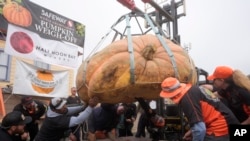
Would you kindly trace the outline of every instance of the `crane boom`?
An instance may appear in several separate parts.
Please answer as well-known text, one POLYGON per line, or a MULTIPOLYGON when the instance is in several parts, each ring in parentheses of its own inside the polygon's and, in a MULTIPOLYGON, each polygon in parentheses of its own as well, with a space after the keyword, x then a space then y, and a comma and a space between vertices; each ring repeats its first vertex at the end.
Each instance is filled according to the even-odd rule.
POLYGON ((145 3, 148 3, 163 15, 168 19, 172 21, 174 20, 172 16, 161 7, 154 1, 152 0, 141 0, 145 3))
POLYGON ((121 2, 121 4, 134 12, 145 13, 137 7, 136 6, 134 2, 134 0, 117 0, 120 4, 121 2))

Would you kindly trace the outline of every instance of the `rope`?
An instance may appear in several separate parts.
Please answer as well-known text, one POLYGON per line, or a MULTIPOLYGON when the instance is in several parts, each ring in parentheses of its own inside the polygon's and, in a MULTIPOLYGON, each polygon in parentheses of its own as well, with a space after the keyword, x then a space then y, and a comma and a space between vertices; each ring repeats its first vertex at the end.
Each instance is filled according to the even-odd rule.
POLYGON ((91 57, 103 43, 111 32, 113 31, 115 26, 120 22, 123 20, 124 20, 125 16, 121 16, 111 27, 109 31, 104 35, 95 47, 90 53, 87 57, 86 60, 87 61, 84 61, 83 76, 83 82, 87 81, 86 80, 85 76, 86 76, 87 63, 88 61, 91 57))

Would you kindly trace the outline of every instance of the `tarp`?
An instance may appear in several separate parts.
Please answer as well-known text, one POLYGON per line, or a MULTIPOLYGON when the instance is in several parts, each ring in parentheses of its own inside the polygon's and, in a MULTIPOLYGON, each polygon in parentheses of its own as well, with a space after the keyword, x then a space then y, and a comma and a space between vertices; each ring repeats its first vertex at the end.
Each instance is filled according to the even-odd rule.
POLYGON ((14 94, 29 95, 45 97, 68 97, 69 83, 69 75, 68 71, 60 71, 42 70, 37 67, 22 61, 18 60, 17 60, 15 76, 14 80, 13 93, 14 94))

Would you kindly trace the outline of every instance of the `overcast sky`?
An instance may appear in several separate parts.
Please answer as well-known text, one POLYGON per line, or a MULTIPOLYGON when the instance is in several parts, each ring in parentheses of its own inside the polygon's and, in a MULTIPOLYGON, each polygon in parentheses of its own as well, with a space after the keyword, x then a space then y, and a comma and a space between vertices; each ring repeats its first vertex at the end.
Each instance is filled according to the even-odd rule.
MULTIPOLYGON (((189 52, 197 67, 202 68, 210 73, 212 73, 215 67, 219 65, 228 65, 235 69, 240 69, 246 74, 250 74, 250 19, 248 14, 250 13, 250 0, 186 0, 186 16, 180 18, 178 22, 179 34, 181 37, 181 44, 191 44, 191 49, 189 52)), ((38 4, 62 15, 69 18, 84 24, 86 28, 84 56, 87 56, 91 50, 95 47, 104 35, 109 31, 111 26, 123 15, 130 11, 115 0, 40 0, 31 0, 38 4)), ((141 0, 135 0, 135 2, 139 8, 143 10, 144 6, 141 0)))

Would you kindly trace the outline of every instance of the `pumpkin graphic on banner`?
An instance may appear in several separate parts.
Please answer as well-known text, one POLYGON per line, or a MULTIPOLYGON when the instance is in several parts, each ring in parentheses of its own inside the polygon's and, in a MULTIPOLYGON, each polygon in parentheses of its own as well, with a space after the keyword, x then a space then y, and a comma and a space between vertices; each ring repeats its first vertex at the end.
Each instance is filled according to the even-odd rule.
POLYGON ((9 22, 20 26, 27 27, 31 25, 32 23, 32 17, 30 11, 16 2, 10 2, 6 4, 5 4, 3 8, 3 15, 7 20, 9 22))
POLYGON ((38 70, 36 73, 37 76, 33 79, 32 84, 33 89, 39 93, 47 94, 52 92, 53 91, 55 86, 54 84, 55 84, 53 79, 54 77, 52 73, 51 72, 38 70))

